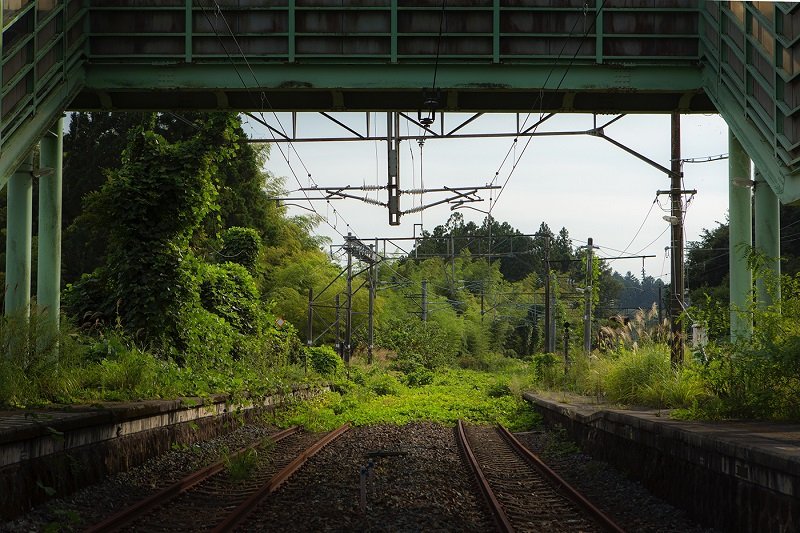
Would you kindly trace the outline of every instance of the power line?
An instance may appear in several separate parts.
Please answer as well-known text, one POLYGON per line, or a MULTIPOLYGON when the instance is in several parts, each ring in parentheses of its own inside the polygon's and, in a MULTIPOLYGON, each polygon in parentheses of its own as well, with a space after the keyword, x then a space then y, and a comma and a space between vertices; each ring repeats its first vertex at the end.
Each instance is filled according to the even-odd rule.
MULTIPOLYGON (((555 89, 556 93, 559 90, 574 62, 581 50, 588 34, 595 27, 598 16, 603 9, 607 0, 604 0, 596 12, 591 25, 586 30, 577 48, 565 70, 555 89)), ((515 162, 510 171, 503 185, 489 208, 490 213, 498 201, 518 165, 534 137, 529 137, 526 142, 519 157, 515 162)), ((547 84, 565 48, 569 38, 567 38, 564 42, 557 58, 540 90, 539 97, 540 117, 544 115, 542 113, 543 101, 543 94, 547 84)), ((580 18, 576 18, 576 21, 570 33, 570 38, 580 18)), ((517 142, 518 138, 515 138, 509 151, 512 151, 517 142)), ((499 173, 499 168, 492 182, 493 183, 499 173)), ((531 113, 529 113, 523 125, 527 124, 527 120, 531 113)), ((507 159, 508 153, 503 161, 507 159)))
POLYGON ((626 246, 622 252, 619 253, 625 254, 630 247, 638 236, 648 219, 659 196, 657 196, 651 204, 642 222, 631 240, 626 246))
MULTIPOLYGON (((216 0, 212 0, 216 8, 215 14, 221 18, 238 50, 256 85, 260 86, 259 81, 225 16, 220 6, 216 0)), ((214 33, 244 88, 246 89, 247 85, 222 38, 218 32, 216 26, 211 20, 204 4, 199 2, 206 20, 214 33)), ((264 91, 260 91, 261 104, 258 111, 265 126, 267 122, 262 111, 265 102, 275 118, 285 137, 287 137, 285 128, 276 113, 264 91)), ((275 143, 280 153, 298 184, 302 189, 302 184, 296 172, 289 159, 288 154, 284 152, 279 143, 275 143)), ((344 234, 331 224, 327 217, 323 217, 314 207, 308 195, 304 192, 311 209, 319 218, 323 220, 337 233, 344 238, 344 234)), ((289 142, 290 148, 296 155, 301 165, 305 170, 310 181, 314 183, 312 176, 293 143, 289 142)), ((348 229, 352 229, 350 225, 332 205, 331 208, 337 217, 341 217, 348 229)), ((254 104, 257 104, 251 92, 247 92, 254 104)), ((276 134, 268 126, 268 130, 274 139, 276 134)))

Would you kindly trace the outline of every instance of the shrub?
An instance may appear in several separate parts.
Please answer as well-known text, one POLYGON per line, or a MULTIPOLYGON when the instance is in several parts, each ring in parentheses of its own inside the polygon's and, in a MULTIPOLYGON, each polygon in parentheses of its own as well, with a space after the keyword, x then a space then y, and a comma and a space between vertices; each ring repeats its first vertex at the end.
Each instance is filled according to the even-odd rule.
POLYGON ((548 387, 553 387, 558 381, 563 367, 559 364, 559 360, 553 353, 543 353, 534 355, 532 361, 534 370, 535 378, 538 383, 548 387))
POLYGON ((232 351, 235 343, 238 339, 239 335, 229 323, 221 317, 202 308, 187 309, 183 322, 187 327, 182 331, 181 344, 185 347, 183 352, 179 352, 174 348, 168 347, 168 353, 175 359, 197 369, 215 368, 221 370, 229 368, 232 362, 232 351))
POLYGON ((496 382, 491 384, 487 392, 488 396, 494 398, 499 398, 505 396, 509 396, 513 394, 511 389, 508 383, 496 382))
POLYGON ((452 361, 455 356, 456 348, 448 339, 447 333, 436 322, 424 322, 395 318, 391 318, 378 330, 377 341, 378 345, 396 352, 395 367, 399 370, 410 373, 420 366, 430 369, 434 369, 452 361))
POLYGON ((256 230, 251 228, 235 227, 231 227, 224 231, 221 237, 222 247, 219 253, 220 257, 226 262, 232 262, 243 266, 252 274, 256 272, 256 267, 262 244, 261 238, 256 230))
POLYGON ((306 352, 308 360, 312 368, 318 373, 325 376, 329 376, 336 375, 339 371, 343 369, 343 362, 340 356, 329 346, 322 346, 318 347, 306 347, 306 352))
POLYGON ((369 388, 379 396, 398 395, 402 389, 400 382, 395 377, 388 374, 383 374, 375 377, 369 382, 369 388))
POLYGON ((431 384, 434 378, 434 372, 423 367, 419 367, 404 376, 403 380, 406 385, 410 387, 419 387, 431 384))
POLYGON ((220 264, 207 264, 202 266, 200 275, 201 279, 199 291, 201 305, 207 310, 224 319, 238 332, 247 335, 257 334, 261 328, 261 318, 259 310, 259 292, 251 275, 242 265, 230 262, 220 264))

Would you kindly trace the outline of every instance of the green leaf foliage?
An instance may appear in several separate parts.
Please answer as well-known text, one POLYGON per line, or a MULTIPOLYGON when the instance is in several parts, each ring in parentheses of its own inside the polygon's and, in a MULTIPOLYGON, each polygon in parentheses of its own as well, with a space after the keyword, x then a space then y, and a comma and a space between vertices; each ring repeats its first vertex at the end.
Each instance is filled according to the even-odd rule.
POLYGON ((334 376, 341 372, 343 368, 343 363, 341 357, 329 346, 320 346, 318 347, 309 347, 305 348, 305 352, 311 367, 316 372, 324 376, 334 376))
POLYGON ((527 383, 527 367, 519 362, 514 368, 508 371, 483 372, 459 369, 441 369, 434 374, 431 382, 412 387, 405 386, 393 375, 378 368, 366 371, 363 385, 352 381, 336 388, 342 392, 330 393, 297 406, 294 410, 276 413, 278 423, 282 425, 302 424, 308 428, 318 430, 330 430, 345 422, 361 425, 386 423, 403 424, 418 421, 432 421, 453 426, 459 419, 478 424, 502 424, 514 431, 528 430, 540 423, 540 419, 521 397, 520 391, 527 383))
POLYGON ((245 267, 240 264, 229 262, 221 264, 206 264, 202 266, 200 286, 200 302, 204 309, 222 318, 238 332, 247 335, 257 334, 263 322, 260 306, 260 295, 254 279, 245 267))
POLYGON ((219 252, 219 256, 226 261, 236 263, 243 266, 251 273, 255 273, 258 260, 262 245, 261 239, 257 231, 251 228, 236 227, 232 227, 225 230, 221 237, 222 247, 219 252))

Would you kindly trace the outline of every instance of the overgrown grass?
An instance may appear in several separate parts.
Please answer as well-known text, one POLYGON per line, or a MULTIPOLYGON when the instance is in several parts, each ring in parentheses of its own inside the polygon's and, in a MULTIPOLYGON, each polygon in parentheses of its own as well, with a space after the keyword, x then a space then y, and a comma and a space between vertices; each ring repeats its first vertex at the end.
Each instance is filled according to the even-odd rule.
POLYGON ((462 419, 474 423, 491 424, 500 423, 514 430, 529 429, 538 423, 539 419, 521 397, 521 391, 532 385, 529 366, 517 361, 513 369, 491 372, 451 368, 437 370, 430 383, 411 387, 402 383, 398 375, 376 366, 371 369, 356 367, 350 370, 355 379, 338 383, 335 391, 299 405, 291 410, 278 414, 276 421, 282 425, 300 424, 314 430, 330 430, 346 422, 357 425, 382 424, 403 424, 422 420, 451 425, 462 419))
POLYGON ((318 383, 325 379, 311 370, 306 374, 299 365, 271 364, 268 354, 252 352, 243 354, 239 359, 228 359, 203 366, 179 365, 169 357, 162 357, 133 341, 119 330, 111 329, 92 337, 81 334, 67 322, 63 323, 58 340, 44 346, 37 342, 44 334, 43 326, 34 314, 27 326, 12 319, 0 319, 0 402, 0 406, 20 408, 56 404, 89 403, 104 401, 126 401, 194 396, 206 397, 215 394, 227 394, 235 398, 247 395, 258 396, 281 390, 292 384, 305 382, 318 383), (53 351, 57 345, 58 355, 53 351))
POLYGON ((596 352, 587 357, 581 355, 575 356, 569 369, 565 373, 563 362, 551 355, 536 356, 537 382, 540 388, 555 390, 566 390, 594 398, 598 401, 624 405, 648 406, 656 408, 688 408, 709 398, 706 386, 701 378, 696 364, 691 362, 678 369, 671 368, 669 348, 666 344, 647 344, 641 347, 627 348, 623 347, 613 352, 601 353, 596 352))

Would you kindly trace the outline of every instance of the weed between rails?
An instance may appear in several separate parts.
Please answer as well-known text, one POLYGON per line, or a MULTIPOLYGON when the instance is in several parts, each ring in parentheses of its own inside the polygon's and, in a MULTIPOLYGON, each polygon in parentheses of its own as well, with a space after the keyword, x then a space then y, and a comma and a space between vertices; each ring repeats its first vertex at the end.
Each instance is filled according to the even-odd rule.
POLYGON ((527 365, 520 363, 513 368, 495 373, 463 369, 441 369, 433 373, 430 383, 418 386, 410 386, 402 382, 395 374, 376 367, 368 369, 356 366, 351 368, 352 381, 338 381, 334 386, 334 391, 275 414, 273 422, 282 425, 302 425, 313 431, 328 431, 348 421, 356 425, 385 424, 403 424, 421 420, 453 425, 460 419, 479 424, 502 424, 513 431, 527 430, 540 424, 541 420, 521 397, 520 390, 532 387, 532 376, 527 365))

